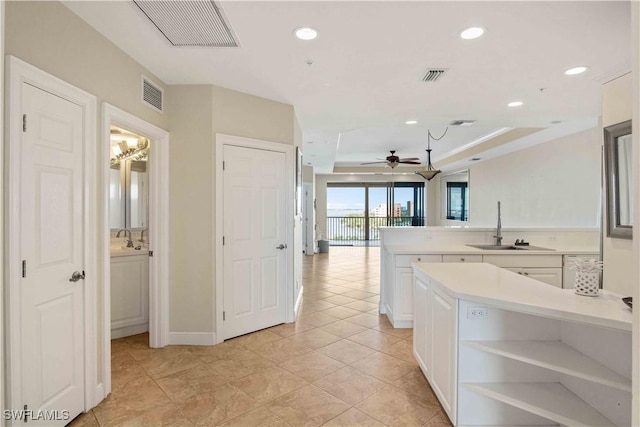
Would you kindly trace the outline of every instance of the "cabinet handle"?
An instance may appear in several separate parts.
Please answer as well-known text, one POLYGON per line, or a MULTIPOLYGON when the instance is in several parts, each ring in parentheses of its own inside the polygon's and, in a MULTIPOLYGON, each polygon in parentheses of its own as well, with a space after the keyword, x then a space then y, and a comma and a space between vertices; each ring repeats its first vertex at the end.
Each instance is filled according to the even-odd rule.
POLYGON ((421 259, 419 256, 417 259, 420 263, 421 259))
POLYGON ((528 272, 524 272, 524 275, 528 276, 530 274, 528 272))
POLYGON ((464 262, 465 260, 465 258, 461 258, 461 261, 464 262))
POLYGON ((519 276, 520 275, 524 274, 522 272, 518 272, 519 276))

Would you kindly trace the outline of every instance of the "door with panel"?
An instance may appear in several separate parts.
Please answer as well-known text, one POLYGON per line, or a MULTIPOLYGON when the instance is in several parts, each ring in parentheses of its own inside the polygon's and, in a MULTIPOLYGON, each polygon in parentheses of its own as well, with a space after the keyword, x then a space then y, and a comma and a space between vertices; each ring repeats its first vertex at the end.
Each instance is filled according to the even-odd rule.
POLYGON ((225 145, 223 150, 224 160, 223 184, 224 240, 223 250, 224 282, 224 340, 286 322, 287 251, 286 238, 286 153, 229 145, 225 145))
POLYGON ((83 165, 84 147, 83 134, 84 112, 83 107, 26 83, 22 83, 23 129, 20 145, 20 253, 22 261, 22 276, 20 286, 20 370, 21 396, 12 400, 33 413, 29 423, 49 425, 65 425, 67 416, 73 418, 84 410, 84 263, 83 194, 84 170, 83 165), (67 411, 66 416, 58 416, 58 420, 47 419, 56 412, 60 415, 67 411))

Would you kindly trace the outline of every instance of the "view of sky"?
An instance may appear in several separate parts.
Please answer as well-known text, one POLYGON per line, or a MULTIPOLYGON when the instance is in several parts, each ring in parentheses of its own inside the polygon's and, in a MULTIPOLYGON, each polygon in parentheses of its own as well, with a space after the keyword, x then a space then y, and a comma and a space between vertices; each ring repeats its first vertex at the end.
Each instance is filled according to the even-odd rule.
MULTIPOLYGON (((348 213, 364 212, 365 204, 365 189, 361 187, 327 187, 327 211, 333 216, 344 216, 336 213, 336 211, 349 211, 348 213)), ((378 188, 373 187, 369 189, 369 209, 371 210, 381 204, 386 204, 386 188, 382 187, 378 188)), ((406 207, 407 201, 413 201, 413 188, 395 188, 395 203, 399 203, 406 207)))

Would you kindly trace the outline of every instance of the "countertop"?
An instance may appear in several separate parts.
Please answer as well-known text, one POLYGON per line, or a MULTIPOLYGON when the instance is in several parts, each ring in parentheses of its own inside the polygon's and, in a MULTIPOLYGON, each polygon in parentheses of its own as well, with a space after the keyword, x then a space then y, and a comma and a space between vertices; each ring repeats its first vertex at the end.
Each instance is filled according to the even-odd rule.
POLYGON ((136 250, 133 248, 127 248, 122 246, 118 246, 110 245, 110 256, 113 257, 131 256, 142 255, 148 256, 148 247, 144 246, 140 250, 136 250))
POLYGON ((416 277, 426 280, 453 298, 475 302, 509 310, 562 320, 572 321, 628 331, 632 331, 632 313, 621 300, 622 296, 604 291, 597 297, 588 297, 576 295, 572 289, 560 289, 487 263, 412 263, 416 277))
MULTIPOLYGON (((400 255, 423 254, 471 254, 494 255, 564 255, 568 254, 575 255, 580 255, 599 254, 599 248, 579 246, 581 247, 563 246, 554 247, 549 245, 538 245, 552 250, 537 250, 533 249, 513 250, 492 250, 480 249, 462 244, 442 244, 432 243, 434 244, 412 245, 385 245, 383 248, 392 254, 400 255)), ((539 246, 532 242, 531 242, 532 246, 539 246)))

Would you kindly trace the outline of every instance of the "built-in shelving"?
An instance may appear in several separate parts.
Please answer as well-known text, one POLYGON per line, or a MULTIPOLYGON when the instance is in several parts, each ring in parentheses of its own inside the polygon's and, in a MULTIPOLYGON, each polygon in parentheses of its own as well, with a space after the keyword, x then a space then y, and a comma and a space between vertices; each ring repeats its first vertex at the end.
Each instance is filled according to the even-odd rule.
POLYGON ((516 360, 564 374, 580 378, 631 393, 631 380, 617 373, 564 343, 560 341, 464 341, 462 344, 485 352, 516 360))
POLYGON ((468 390, 542 417, 562 425, 571 426, 616 426, 613 423, 576 395, 559 383, 464 383, 460 385, 468 390))

